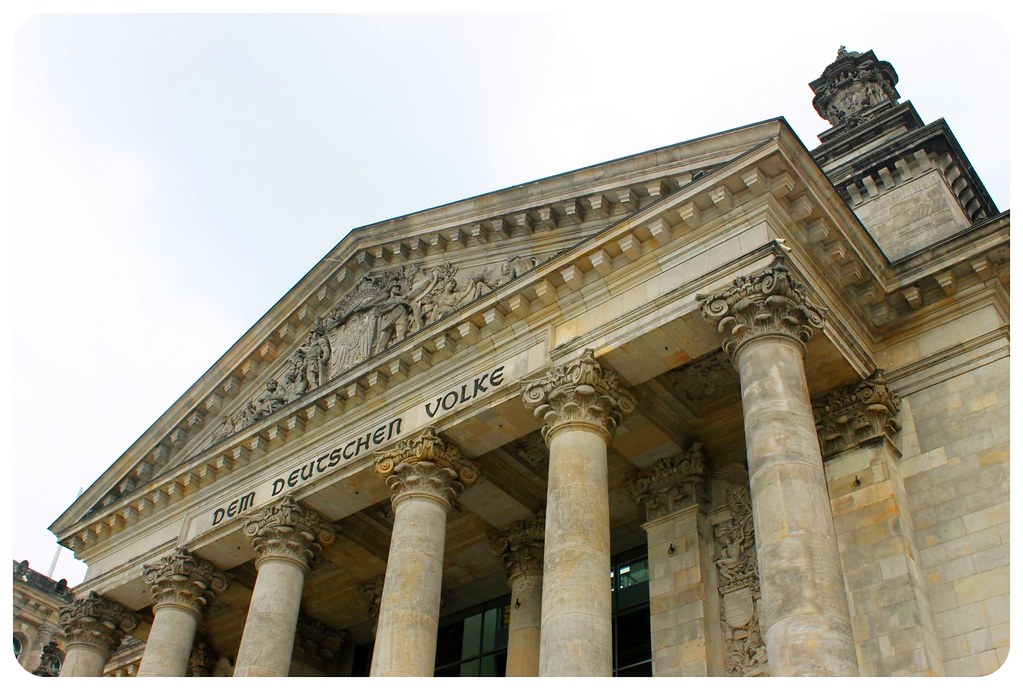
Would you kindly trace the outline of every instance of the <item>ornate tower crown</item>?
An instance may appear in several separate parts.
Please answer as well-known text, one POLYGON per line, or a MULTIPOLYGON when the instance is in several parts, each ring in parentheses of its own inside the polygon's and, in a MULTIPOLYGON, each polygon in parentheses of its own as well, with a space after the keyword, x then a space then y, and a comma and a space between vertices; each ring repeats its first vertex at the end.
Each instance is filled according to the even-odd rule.
POLYGON ((876 114, 878 105, 889 103, 894 105, 900 97, 895 87, 899 77, 890 63, 877 60, 872 50, 865 53, 851 52, 840 46, 836 59, 824 71, 820 77, 809 84, 815 94, 813 105, 820 116, 835 126, 845 125, 855 127, 876 114))

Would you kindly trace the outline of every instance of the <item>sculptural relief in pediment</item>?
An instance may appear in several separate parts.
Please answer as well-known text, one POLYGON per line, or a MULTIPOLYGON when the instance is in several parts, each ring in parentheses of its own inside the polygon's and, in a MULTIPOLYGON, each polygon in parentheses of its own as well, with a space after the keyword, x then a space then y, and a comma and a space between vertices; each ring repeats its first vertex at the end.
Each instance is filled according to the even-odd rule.
POLYGON ((319 317, 305 338, 289 355, 283 367, 267 378, 259 392, 231 415, 224 415, 203 448, 209 448, 321 386, 430 325, 443 319, 538 265, 541 261, 535 257, 513 256, 499 263, 463 272, 453 262, 427 267, 416 264, 365 275, 324 314, 319 317))

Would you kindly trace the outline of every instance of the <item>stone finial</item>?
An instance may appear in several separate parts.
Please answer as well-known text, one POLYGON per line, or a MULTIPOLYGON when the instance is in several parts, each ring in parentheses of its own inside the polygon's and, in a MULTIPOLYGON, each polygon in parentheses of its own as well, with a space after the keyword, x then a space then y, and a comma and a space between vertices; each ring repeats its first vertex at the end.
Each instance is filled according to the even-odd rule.
POLYGON ((297 621, 293 652, 297 659, 316 668, 322 668, 324 664, 333 659, 340 650, 345 637, 344 632, 335 629, 318 620, 301 614, 297 621))
POLYGON ((890 390, 883 370, 877 369, 863 381, 839 388, 814 401, 813 412, 822 454, 825 459, 872 440, 884 438, 894 443, 894 435, 901 427, 897 418, 901 402, 900 397, 890 390))
POLYGON ((184 548, 178 548, 172 555, 161 558, 158 563, 143 566, 143 581, 148 587, 156 605, 170 604, 187 607, 199 614, 211 605, 217 595, 226 591, 228 584, 227 575, 218 569, 210 562, 195 556, 184 548))
POLYGON ((784 335, 804 344, 810 340, 815 330, 823 327, 826 310, 810 301, 804 285, 796 280, 780 258, 770 267, 750 275, 737 277, 729 288, 710 295, 697 295, 703 316, 716 325, 719 332, 724 333, 722 348, 734 360, 735 353, 745 343, 760 336, 784 335))
POLYGON ((312 568, 322 557, 322 549, 335 541, 336 528, 314 511, 303 507, 289 494, 280 501, 265 508, 257 515, 247 520, 244 526, 244 533, 249 536, 257 555, 257 566, 262 559, 281 558, 296 561, 301 567, 312 568))
POLYGON ((543 565, 545 515, 542 513, 535 517, 514 522, 507 529, 490 535, 491 552, 502 560, 509 580, 515 577, 527 574, 542 574, 543 565))
POLYGON ((478 481, 479 470, 473 463, 463 458, 458 447, 441 439, 433 427, 428 427, 419 436, 401 441, 392 449, 376 453, 376 471, 387 483, 392 492, 392 504, 414 495, 429 497, 440 502, 449 510, 453 500, 466 488, 478 481))
POLYGON ((652 521, 700 503, 704 486, 704 471, 705 457, 700 443, 695 441, 683 455, 676 457, 668 457, 657 460, 650 469, 636 473, 629 483, 629 491, 641 509, 645 509, 647 522, 652 521))
POLYGON ((616 374, 611 370, 602 366, 596 360, 594 350, 588 348, 577 361, 551 369, 542 379, 521 382, 524 405, 545 422, 541 432, 549 446, 552 431, 561 426, 569 424, 578 424, 594 427, 605 437, 606 442, 610 443, 615 429, 624 416, 632 412, 636 406, 636 399, 630 392, 620 386, 616 374))
POLYGON ((138 617, 124 607, 93 592, 76 600, 59 611, 59 622, 64 630, 66 645, 88 645, 99 648, 105 656, 111 655, 120 644, 125 634, 130 633, 138 626, 138 617))
POLYGON ((861 53, 847 50, 841 45, 836 58, 810 86, 814 93, 813 106, 820 116, 829 121, 832 126, 843 126, 854 127, 871 118, 876 112, 875 107, 883 103, 897 103, 899 95, 895 87, 899 78, 890 63, 878 60, 872 51, 861 53))

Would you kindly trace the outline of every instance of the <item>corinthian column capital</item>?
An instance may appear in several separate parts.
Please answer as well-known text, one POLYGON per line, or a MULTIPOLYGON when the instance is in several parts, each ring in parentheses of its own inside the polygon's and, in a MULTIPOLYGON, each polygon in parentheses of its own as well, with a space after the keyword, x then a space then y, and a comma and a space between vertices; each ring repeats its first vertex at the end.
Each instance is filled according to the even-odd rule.
POLYGON ((268 506, 259 514, 249 519, 244 526, 244 532, 251 540, 257 555, 257 565, 262 560, 272 558, 291 560, 306 569, 313 567, 321 558, 323 547, 330 545, 336 538, 336 529, 315 511, 302 507, 289 494, 279 502, 268 506))
POLYGON ((226 591, 228 584, 227 576, 210 562, 192 555, 186 548, 178 548, 172 555, 161 558, 158 563, 145 565, 143 571, 143 580, 150 590, 151 595, 156 605, 169 604, 181 606, 200 614, 212 603, 217 595, 226 591))
POLYGON ((695 441, 683 455, 663 458, 655 462, 653 466, 634 475, 629 483, 629 490, 633 498, 646 513, 647 522, 670 515, 688 507, 699 505, 702 496, 705 481, 704 474, 705 457, 700 443, 695 441))
POLYGON ((883 370, 878 369, 862 381, 836 389, 813 402, 814 419, 823 456, 827 458, 872 440, 883 438, 894 443, 894 434, 901 428, 897 418, 901 402, 900 397, 890 390, 883 370))
POLYGON ((810 340, 815 330, 823 327, 826 312, 824 308, 811 302, 802 283, 797 282, 780 258, 770 267, 750 275, 737 277, 729 288, 709 295, 697 295, 703 316, 713 323, 724 336, 722 346, 724 351, 734 359, 735 353, 746 342, 761 336, 785 336, 804 344, 810 340))
POLYGON ((616 374, 596 361, 594 350, 587 348, 579 360, 552 369, 542 378, 521 383, 524 404, 545 422, 541 432, 549 446, 551 433, 559 427, 574 425, 589 427, 601 434, 609 445, 615 429, 624 416, 632 412, 636 406, 635 396, 620 386, 616 374))
POLYGON ((514 522, 507 529, 493 534, 490 540, 492 553, 502 560, 509 580, 525 574, 541 574, 543 567, 544 535, 545 518, 542 513, 535 517, 514 522))
POLYGON ((64 630, 66 645, 87 645, 97 648, 108 658, 121 643, 124 635, 133 631, 138 626, 138 618, 119 604, 109 600, 92 591, 87 596, 76 600, 59 611, 59 621, 64 630))
POLYGON ((376 453, 375 470, 386 482, 393 493, 392 505, 412 496, 426 497, 441 503, 449 510, 453 500, 466 488, 474 484, 479 479, 479 470, 473 463, 463 458, 458 447, 440 438, 433 427, 428 427, 419 436, 401 441, 392 449, 376 453))

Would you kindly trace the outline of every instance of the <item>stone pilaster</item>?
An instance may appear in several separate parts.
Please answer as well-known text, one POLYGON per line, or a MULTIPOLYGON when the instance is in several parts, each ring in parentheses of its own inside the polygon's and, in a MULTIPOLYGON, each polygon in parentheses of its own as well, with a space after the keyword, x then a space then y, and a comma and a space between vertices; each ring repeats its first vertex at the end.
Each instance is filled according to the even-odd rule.
POLYGON ((368 613, 372 621, 372 630, 375 637, 379 616, 384 580, 384 576, 380 576, 369 583, 361 583, 358 587, 358 591, 360 599, 365 605, 368 613))
POLYGON ((858 671, 830 504, 804 370, 805 344, 824 323, 825 310, 811 301, 804 287, 780 260, 771 267, 736 279, 729 288, 708 296, 698 296, 703 315, 723 333, 723 350, 731 357, 740 377, 754 524, 761 578, 760 620, 771 675, 850 676, 858 671))
POLYGON ((633 475, 628 488, 646 520, 643 526, 647 534, 651 620, 653 676, 713 676, 714 659, 720 660, 717 609, 710 580, 713 553, 706 516, 702 510, 705 458, 698 441, 680 456, 659 459, 649 468, 633 475))
POLYGON ((544 421, 542 432, 550 453, 546 515, 540 654, 540 676, 609 676, 611 672, 611 593, 607 583, 610 566, 610 539, 607 464, 607 448, 622 417, 635 409, 635 397, 620 387, 615 373, 597 363, 593 350, 586 350, 577 361, 551 369, 543 378, 521 383, 524 404, 544 421))
POLYGON ((534 677, 539 675, 540 633, 544 540, 544 517, 541 513, 538 517, 515 522, 505 530, 491 536, 491 546, 493 553, 500 558, 506 569, 512 601, 509 624, 506 677, 534 677))
POLYGON ((279 502, 270 505, 244 523, 244 532, 251 538, 257 557, 255 562, 258 572, 239 649, 234 676, 288 676, 299 610, 306 572, 322 558, 323 547, 333 543, 336 533, 334 527, 315 512, 301 506, 289 495, 279 502))
POLYGON ((193 555, 187 549, 179 548, 171 556, 163 557, 158 563, 144 566, 143 579, 154 601, 154 620, 137 676, 182 677, 188 675, 189 664, 196 628, 202 615, 218 594, 227 590, 228 577, 211 563, 193 555))
POLYGON ((120 605, 91 591, 87 596, 77 599, 59 612, 59 621, 64 629, 66 653, 60 676, 98 677, 102 675, 105 664, 120 644, 124 635, 133 631, 138 625, 137 617, 120 605))
POLYGON ((899 467, 900 452, 896 442, 900 398, 889 389, 883 371, 877 370, 863 381, 837 389, 814 402, 814 412, 827 475, 843 572, 847 583, 853 634, 862 674, 875 676, 924 675, 945 675, 945 670, 917 549, 909 499, 899 467))
POLYGON ((392 491, 394 518, 387 567, 381 597, 375 644, 370 676, 433 676, 441 596, 443 560, 447 516, 456 497, 478 479, 478 468, 462 457, 459 448, 440 439, 433 428, 427 428, 419 436, 399 442, 392 450, 377 453, 376 470, 392 491))
POLYGON ((210 644, 206 640, 201 640, 193 643, 188 663, 188 677, 211 677, 217 662, 217 655, 210 644))

